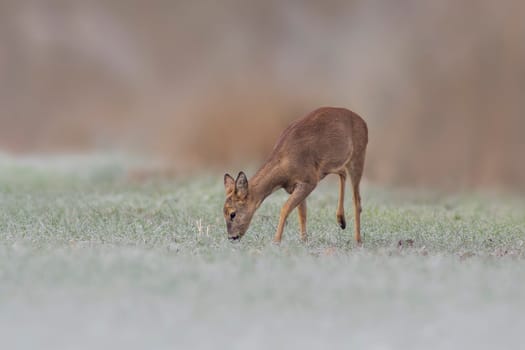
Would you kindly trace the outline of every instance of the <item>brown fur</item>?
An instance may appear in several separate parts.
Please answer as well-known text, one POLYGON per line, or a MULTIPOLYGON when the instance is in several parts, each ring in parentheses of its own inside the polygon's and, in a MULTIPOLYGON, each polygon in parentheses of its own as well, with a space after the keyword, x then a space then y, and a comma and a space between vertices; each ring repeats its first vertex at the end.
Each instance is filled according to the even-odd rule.
POLYGON ((233 239, 240 238, 247 230, 253 214, 267 196, 279 188, 283 188, 291 195, 281 210, 279 223, 274 238, 274 242, 280 242, 287 217, 293 209, 298 208, 301 234, 301 239, 306 240, 306 198, 327 174, 338 174, 340 179, 339 198, 336 216, 340 226, 344 229, 346 225, 344 214, 344 185, 349 174, 352 185, 354 204, 355 226, 355 240, 361 244, 360 223, 361 202, 359 187, 364 165, 368 136, 367 126, 363 119, 355 113, 343 108, 323 107, 294 122, 284 130, 266 162, 248 182, 244 173, 240 172, 236 180, 226 173, 224 180, 227 195, 224 207, 224 211, 229 237, 233 239))

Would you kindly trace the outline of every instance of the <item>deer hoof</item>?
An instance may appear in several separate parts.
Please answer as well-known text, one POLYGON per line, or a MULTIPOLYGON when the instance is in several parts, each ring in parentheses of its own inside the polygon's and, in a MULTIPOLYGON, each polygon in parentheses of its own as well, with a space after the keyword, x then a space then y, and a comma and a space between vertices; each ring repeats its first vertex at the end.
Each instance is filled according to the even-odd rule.
POLYGON ((346 227, 346 222, 345 217, 341 215, 340 217, 338 214, 337 219, 337 220, 341 229, 345 229, 346 227))

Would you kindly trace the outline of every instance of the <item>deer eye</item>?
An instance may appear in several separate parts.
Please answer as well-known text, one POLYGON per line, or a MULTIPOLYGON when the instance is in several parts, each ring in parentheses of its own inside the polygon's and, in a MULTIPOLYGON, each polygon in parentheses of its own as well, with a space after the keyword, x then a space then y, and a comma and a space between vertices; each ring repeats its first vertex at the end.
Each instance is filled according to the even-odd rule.
POLYGON ((230 214, 230 219, 233 220, 235 218, 236 214, 237 213, 233 212, 231 213, 230 214))

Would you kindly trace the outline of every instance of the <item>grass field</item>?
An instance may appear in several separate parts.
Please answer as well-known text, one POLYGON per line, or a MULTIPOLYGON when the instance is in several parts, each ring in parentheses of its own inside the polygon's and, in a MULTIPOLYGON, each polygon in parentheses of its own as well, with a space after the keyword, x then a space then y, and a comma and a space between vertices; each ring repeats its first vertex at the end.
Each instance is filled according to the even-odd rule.
POLYGON ((391 190, 364 184, 362 227, 365 242, 362 248, 354 246, 350 199, 346 203, 348 228, 340 231, 335 219, 338 183, 326 180, 309 199, 309 244, 300 243, 296 213, 290 216, 281 246, 271 244, 280 206, 287 196, 282 191, 270 196, 257 213, 249 231, 239 243, 228 242, 222 216, 223 190, 221 173, 182 180, 133 183, 126 180, 127 163, 118 159, 70 157, 15 159, 0 156, 0 343, 2 349, 99 349, 290 348, 317 349, 327 346, 348 349, 486 349, 523 347, 525 321, 525 201, 516 196, 482 194, 441 195, 436 192, 391 190))

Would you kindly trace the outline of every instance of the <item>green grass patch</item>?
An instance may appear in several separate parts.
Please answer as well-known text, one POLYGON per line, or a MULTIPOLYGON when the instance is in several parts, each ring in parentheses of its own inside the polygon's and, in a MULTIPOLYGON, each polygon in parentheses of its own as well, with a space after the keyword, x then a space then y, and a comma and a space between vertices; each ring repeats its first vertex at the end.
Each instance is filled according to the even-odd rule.
POLYGON ((341 231, 336 222, 337 182, 326 180, 308 199, 309 243, 300 243, 296 213, 291 214, 280 247, 270 243, 278 221, 279 210, 288 195, 281 191, 268 198, 258 211, 246 236, 239 242, 228 242, 222 217, 223 189, 221 173, 189 179, 135 184, 127 182, 125 162, 67 159, 59 172, 55 163, 40 159, 36 165, 11 159, 0 164, 0 335, 11 348, 84 348, 188 348, 200 347, 267 348, 271 346, 317 348, 329 345, 342 348, 472 348, 517 347, 525 323, 521 310, 525 309, 525 200, 507 195, 471 194, 444 195, 434 192, 399 191, 364 185, 362 190, 364 247, 357 247, 353 241, 351 200, 346 201, 348 228, 341 231))

